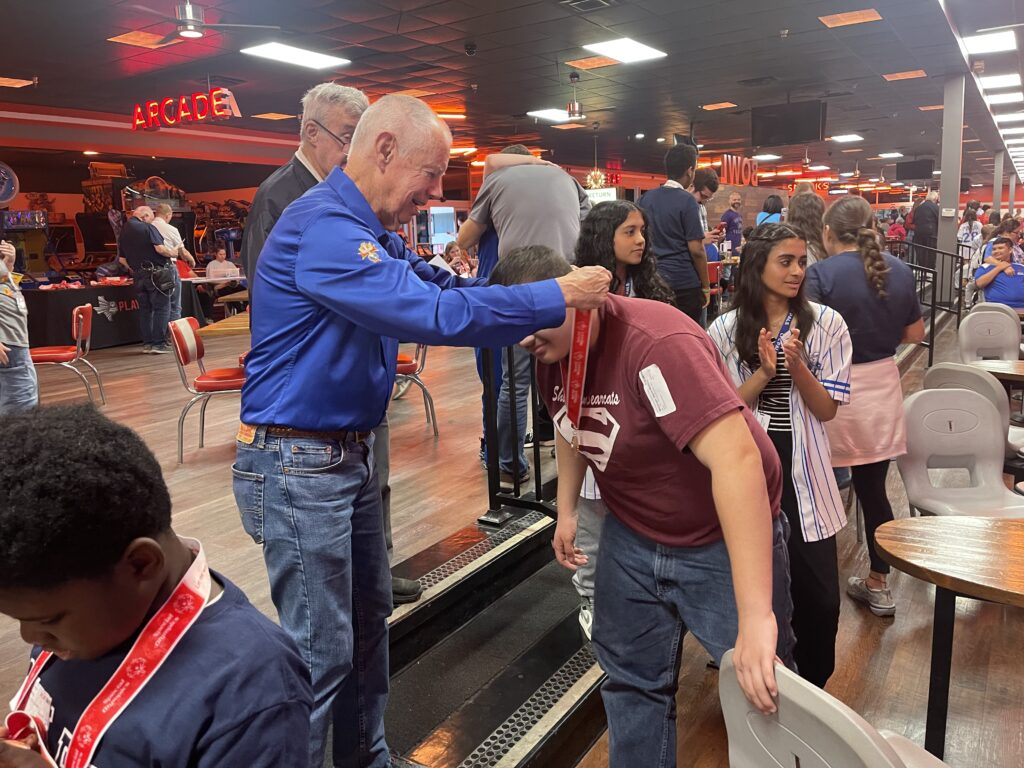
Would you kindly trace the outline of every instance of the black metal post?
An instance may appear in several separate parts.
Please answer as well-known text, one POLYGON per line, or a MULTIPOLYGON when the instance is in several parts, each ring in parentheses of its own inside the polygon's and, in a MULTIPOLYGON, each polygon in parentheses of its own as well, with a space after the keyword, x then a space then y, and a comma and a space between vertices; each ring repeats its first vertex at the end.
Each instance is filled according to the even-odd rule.
POLYGON ((485 407, 484 411, 485 429, 485 442, 487 454, 488 498, 488 508, 485 514, 478 518, 478 523, 491 526, 501 526, 513 516, 503 505, 500 497, 499 452, 497 417, 497 406, 499 382, 494 382, 494 353, 489 349, 482 349, 483 378, 485 407))
POLYGON ((925 749, 941 760, 943 758, 947 721, 956 600, 956 594, 943 588, 936 586, 934 610, 933 631, 925 741, 925 749))

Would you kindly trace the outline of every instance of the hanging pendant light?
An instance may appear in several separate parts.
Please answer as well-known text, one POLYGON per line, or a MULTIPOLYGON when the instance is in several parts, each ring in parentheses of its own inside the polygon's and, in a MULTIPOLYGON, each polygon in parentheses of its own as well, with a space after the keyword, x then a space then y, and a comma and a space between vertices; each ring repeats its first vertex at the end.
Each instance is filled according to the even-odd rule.
POLYGON ((585 179, 586 186, 590 189, 601 189, 605 187, 606 183, 606 176, 598 167, 598 151, 597 146, 598 136, 595 128, 594 139, 594 169, 588 173, 585 179))
POLYGON ((569 120, 579 120, 583 118, 582 109, 577 97, 576 90, 576 85, 581 77, 576 71, 570 74, 570 81, 572 86, 573 96, 571 101, 567 104, 566 109, 567 116, 569 120))

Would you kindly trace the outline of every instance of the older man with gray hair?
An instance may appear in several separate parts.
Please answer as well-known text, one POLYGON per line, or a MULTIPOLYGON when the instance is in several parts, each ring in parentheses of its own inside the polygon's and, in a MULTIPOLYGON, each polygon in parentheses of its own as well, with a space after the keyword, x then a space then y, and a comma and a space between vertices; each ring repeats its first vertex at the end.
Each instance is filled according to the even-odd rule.
POLYGON ((344 167, 353 133, 361 115, 369 105, 367 97, 359 90, 327 81, 310 88, 301 99, 300 146, 291 159, 267 178, 258 189, 245 224, 241 255, 243 270, 250 279, 254 274, 259 254, 274 224, 288 205, 318 183, 323 181, 335 167, 344 167))
POLYGON ((315 696, 310 738, 310 767, 321 768, 329 723, 333 722, 334 766, 384 768, 390 764, 383 723, 389 685, 387 620, 393 603, 371 430, 382 420, 394 383, 398 338, 431 345, 508 346, 537 330, 562 324, 568 307, 598 308, 607 295, 611 275, 601 267, 586 267, 559 278, 515 287, 486 287, 476 278, 460 278, 433 267, 407 249, 396 231, 430 200, 440 198, 452 140, 449 130, 425 103, 407 96, 388 95, 366 110, 353 135, 348 164, 287 207, 267 241, 251 282, 257 298, 233 475, 234 493, 246 531, 261 545, 279 618, 309 667, 315 696))
POLYGON ((167 266, 174 252, 164 245, 164 238, 153 224, 155 213, 149 206, 143 205, 136 208, 125 223, 118 240, 119 260, 131 270, 139 307, 138 314, 144 354, 167 354, 172 351, 166 341, 171 292, 164 293, 153 281, 153 269, 167 266))

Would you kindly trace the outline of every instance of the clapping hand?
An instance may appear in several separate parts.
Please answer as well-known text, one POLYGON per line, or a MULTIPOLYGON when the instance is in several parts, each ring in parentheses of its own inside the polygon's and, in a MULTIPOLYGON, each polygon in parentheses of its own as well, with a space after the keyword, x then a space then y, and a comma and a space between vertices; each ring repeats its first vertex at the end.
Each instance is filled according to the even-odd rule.
POLYGON ((783 345, 783 352, 787 369, 791 373, 800 366, 804 365, 804 346, 800 338, 800 333, 799 329, 793 328, 790 337, 783 345))
POLYGON ((758 354, 760 362, 760 367, 770 381, 776 374, 776 350, 772 342, 768 329, 762 328, 758 337, 758 354))

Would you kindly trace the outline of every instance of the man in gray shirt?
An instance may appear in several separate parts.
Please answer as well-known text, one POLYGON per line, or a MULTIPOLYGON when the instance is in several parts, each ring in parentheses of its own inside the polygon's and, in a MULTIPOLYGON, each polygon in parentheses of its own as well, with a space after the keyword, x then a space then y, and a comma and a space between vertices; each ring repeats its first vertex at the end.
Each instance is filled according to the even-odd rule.
POLYGON ((16 253, 15 246, 0 239, 0 416, 17 411, 31 409, 37 405, 37 383, 36 374, 29 351, 29 344, 26 303, 12 274, 16 253))
MULTIPOLYGON (((572 262, 582 219, 591 208, 590 199, 576 180, 558 166, 533 157, 524 145, 513 145, 487 158, 483 182, 467 220, 460 228, 457 242, 464 249, 475 246, 488 228, 493 227, 497 234, 499 261, 514 248, 531 245, 543 245, 553 249, 572 262)), ((513 445, 511 423, 512 414, 509 395, 508 359, 502 354, 503 379, 498 401, 499 466, 502 487, 507 489, 513 485, 514 451, 518 450, 520 481, 529 480, 528 463, 523 449, 526 432, 527 399, 530 383, 530 355, 517 345, 514 349, 514 376, 516 396, 517 445, 513 445)))

